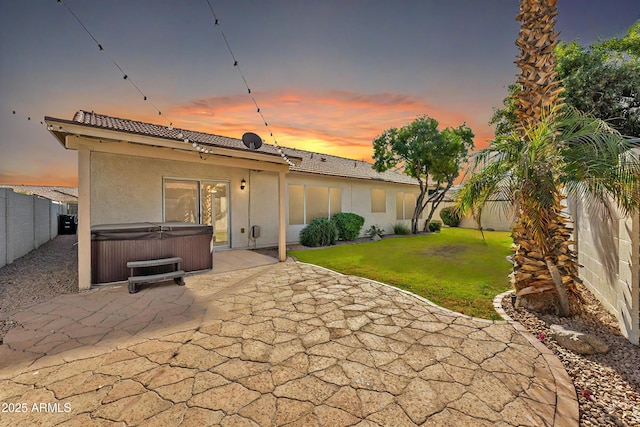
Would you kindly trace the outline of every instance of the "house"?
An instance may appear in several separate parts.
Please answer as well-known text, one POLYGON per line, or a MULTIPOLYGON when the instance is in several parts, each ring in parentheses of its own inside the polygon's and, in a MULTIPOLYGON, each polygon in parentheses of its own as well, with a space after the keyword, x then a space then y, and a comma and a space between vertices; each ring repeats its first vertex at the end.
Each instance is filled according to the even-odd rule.
POLYGON ((378 173, 366 162, 266 144, 257 149, 251 149, 238 139, 102 115, 92 112, 78 111, 71 120, 45 117, 48 129, 64 148, 78 151, 79 201, 78 207, 79 289, 88 289, 91 285, 91 228, 105 224, 187 222, 213 225, 215 232, 215 249, 241 249, 278 246, 280 261, 286 259, 286 243, 298 242, 300 230, 314 218, 341 212, 353 212, 365 217, 365 229, 374 224, 390 231, 396 222, 410 219, 420 190, 416 180, 405 175, 390 171, 378 173))

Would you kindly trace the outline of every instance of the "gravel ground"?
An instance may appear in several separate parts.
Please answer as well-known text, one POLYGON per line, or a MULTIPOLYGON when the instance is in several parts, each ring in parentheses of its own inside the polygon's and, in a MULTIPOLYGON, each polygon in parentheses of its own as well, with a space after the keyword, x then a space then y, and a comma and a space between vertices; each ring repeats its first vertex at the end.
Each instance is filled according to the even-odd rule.
POLYGON ((5 266, 0 269, 0 342, 7 331, 17 324, 10 319, 10 315, 16 310, 22 307, 50 299, 61 294, 77 292, 77 246, 73 245, 77 242, 77 235, 61 235, 37 249, 5 266))
POLYGON ((510 297, 503 298, 502 307, 509 316, 520 323, 557 355, 563 363, 575 386, 579 401, 581 426, 640 426, 640 348, 632 344, 621 335, 617 321, 585 287, 581 285, 580 289, 587 302, 581 315, 573 318, 560 318, 556 316, 539 314, 522 308, 514 309, 511 304, 510 297), (549 338, 551 324, 561 324, 577 330, 595 335, 608 344, 610 349, 608 353, 586 356, 579 355, 558 346, 556 342, 549 338))

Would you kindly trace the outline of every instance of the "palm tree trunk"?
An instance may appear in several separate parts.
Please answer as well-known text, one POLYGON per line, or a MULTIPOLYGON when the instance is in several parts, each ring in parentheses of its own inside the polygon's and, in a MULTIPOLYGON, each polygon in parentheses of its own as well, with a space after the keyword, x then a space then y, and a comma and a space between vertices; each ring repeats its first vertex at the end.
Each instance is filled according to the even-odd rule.
POLYGON ((560 316, 565 317, 570 315, 569 299, 566 291, 562 282, 562 278, 559 272, 557 267, 549 257, 545 261, 553 282, 558 298, 560 306, 559 313, 560 316))
POLYGON ((539 312, 557 314, 561 316, 567 316, 577 313, 580 308, 578 302, 581 298, 576 286, 579 281, 578 274, 577 255, 571 248, 571 229, 567 226, 568 220, 558 211, 553 215, 554 220, 546 237, 547 249, 543 248, 536 244, 534 239, 526 225, 526 218, 520 217, 517 224, 513 229, 514 249, 515 253, 513 257, 514 269, 512 277, 513 283, 517 296, 517 304, 539 312))

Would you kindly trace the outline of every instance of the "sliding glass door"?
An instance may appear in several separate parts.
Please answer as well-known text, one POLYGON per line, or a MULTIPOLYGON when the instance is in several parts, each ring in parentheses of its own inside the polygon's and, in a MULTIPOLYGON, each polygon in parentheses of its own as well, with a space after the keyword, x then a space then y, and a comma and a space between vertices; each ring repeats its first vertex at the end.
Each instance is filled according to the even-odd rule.
POLYGON ((205 224, 213 226, 215 238, 214 246, 220 248, 230 248, 230 216, 229 183, 218 181, 206 181, 171 179, 164 179, 164 221, 169 222, 180 222, 205 224))
POLYGON ((219 247, 229 247, 230 211, 229 196, 229 184, 225 182, 202 182, 200 187, 201 197, 201 214, 202 212, 201 224, 213 225, 215 238, 214 246, 219 247))

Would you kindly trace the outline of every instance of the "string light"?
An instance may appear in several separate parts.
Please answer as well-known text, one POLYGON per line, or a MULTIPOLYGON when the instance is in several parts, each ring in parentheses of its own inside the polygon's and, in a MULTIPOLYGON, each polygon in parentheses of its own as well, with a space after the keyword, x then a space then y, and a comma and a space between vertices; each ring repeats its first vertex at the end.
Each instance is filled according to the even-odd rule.
MULTIPOLYGON (((58 2, 64 5, 67 10, 75 19, 78 23, 91 38, 97 46, 100 52, 106 52, 102 45, 88 28, 81 20, 66 3, 64 0, 58 0, 58 2)), ((111 61, 114 65, 120 72, 122 74, 123 80, 127 80, 139 93, 142 97, 144 101, 148 101, 148 97, 141 89, 128 75, 124 70, 115 60, 111 58, 111 61)), ((158 107, 150 101, 149 102, 158 113, 158 115, 162 115, 162 113, 158 107)))
MULTIPOLYGON (((111 61, 120 72, 122 75, 123 80, 127 80, 137 91, 142 97, 144 101, 148 101, 157 112, 159 116, 163 116, 169 123, 168 130, 172 132, 173 128, 172 121, 165 115, 162 112, 154 103, 150 101, 145 93, 141 89, 115 60, 111 58, 111 61)), ((88 28, 73 11, 63 0, 58 0, 58 3, 62 3, 69 12, 96 44, 101 52, 105 52, 102 45, 88 28)), ((206 152, 205 148, 196 142, 193 142, 193 147, 199 152, 206 152)), ((181 131, 178 135, 178 139, 183 139, 183 135, 181 131)), ((183 141, 189 144, 189 140, 188 138, 183 141)), ((211 154, 214 151, 208 150, 211 154)))
MULTIPOLYGON (((32 120, 33 115, 19 113, 18 110, 13 110, 12 109, 11 114, 17 117, 21 117, 26 118, 27 123, 28 122, 37 123, 35 120, 32 120)), ((39 121, 39 123, 39 124, 44 126, 45 125, 44 121, 39 121)))
POLYGON ((221 27, 219 19, 212 6, 210 0, 206 0, 214 20, 214 26, 218 27, 221 35, 233 60, 233 65, 238 71, 243 81, 248 93, 252 100, 256 108, 256 111, 260 116, 265 126, 273 140, 278 151, 289 166, 294 167, 295 165, 285 154, 273 134, 253 94, 243 72, 223 30, 221 27))

